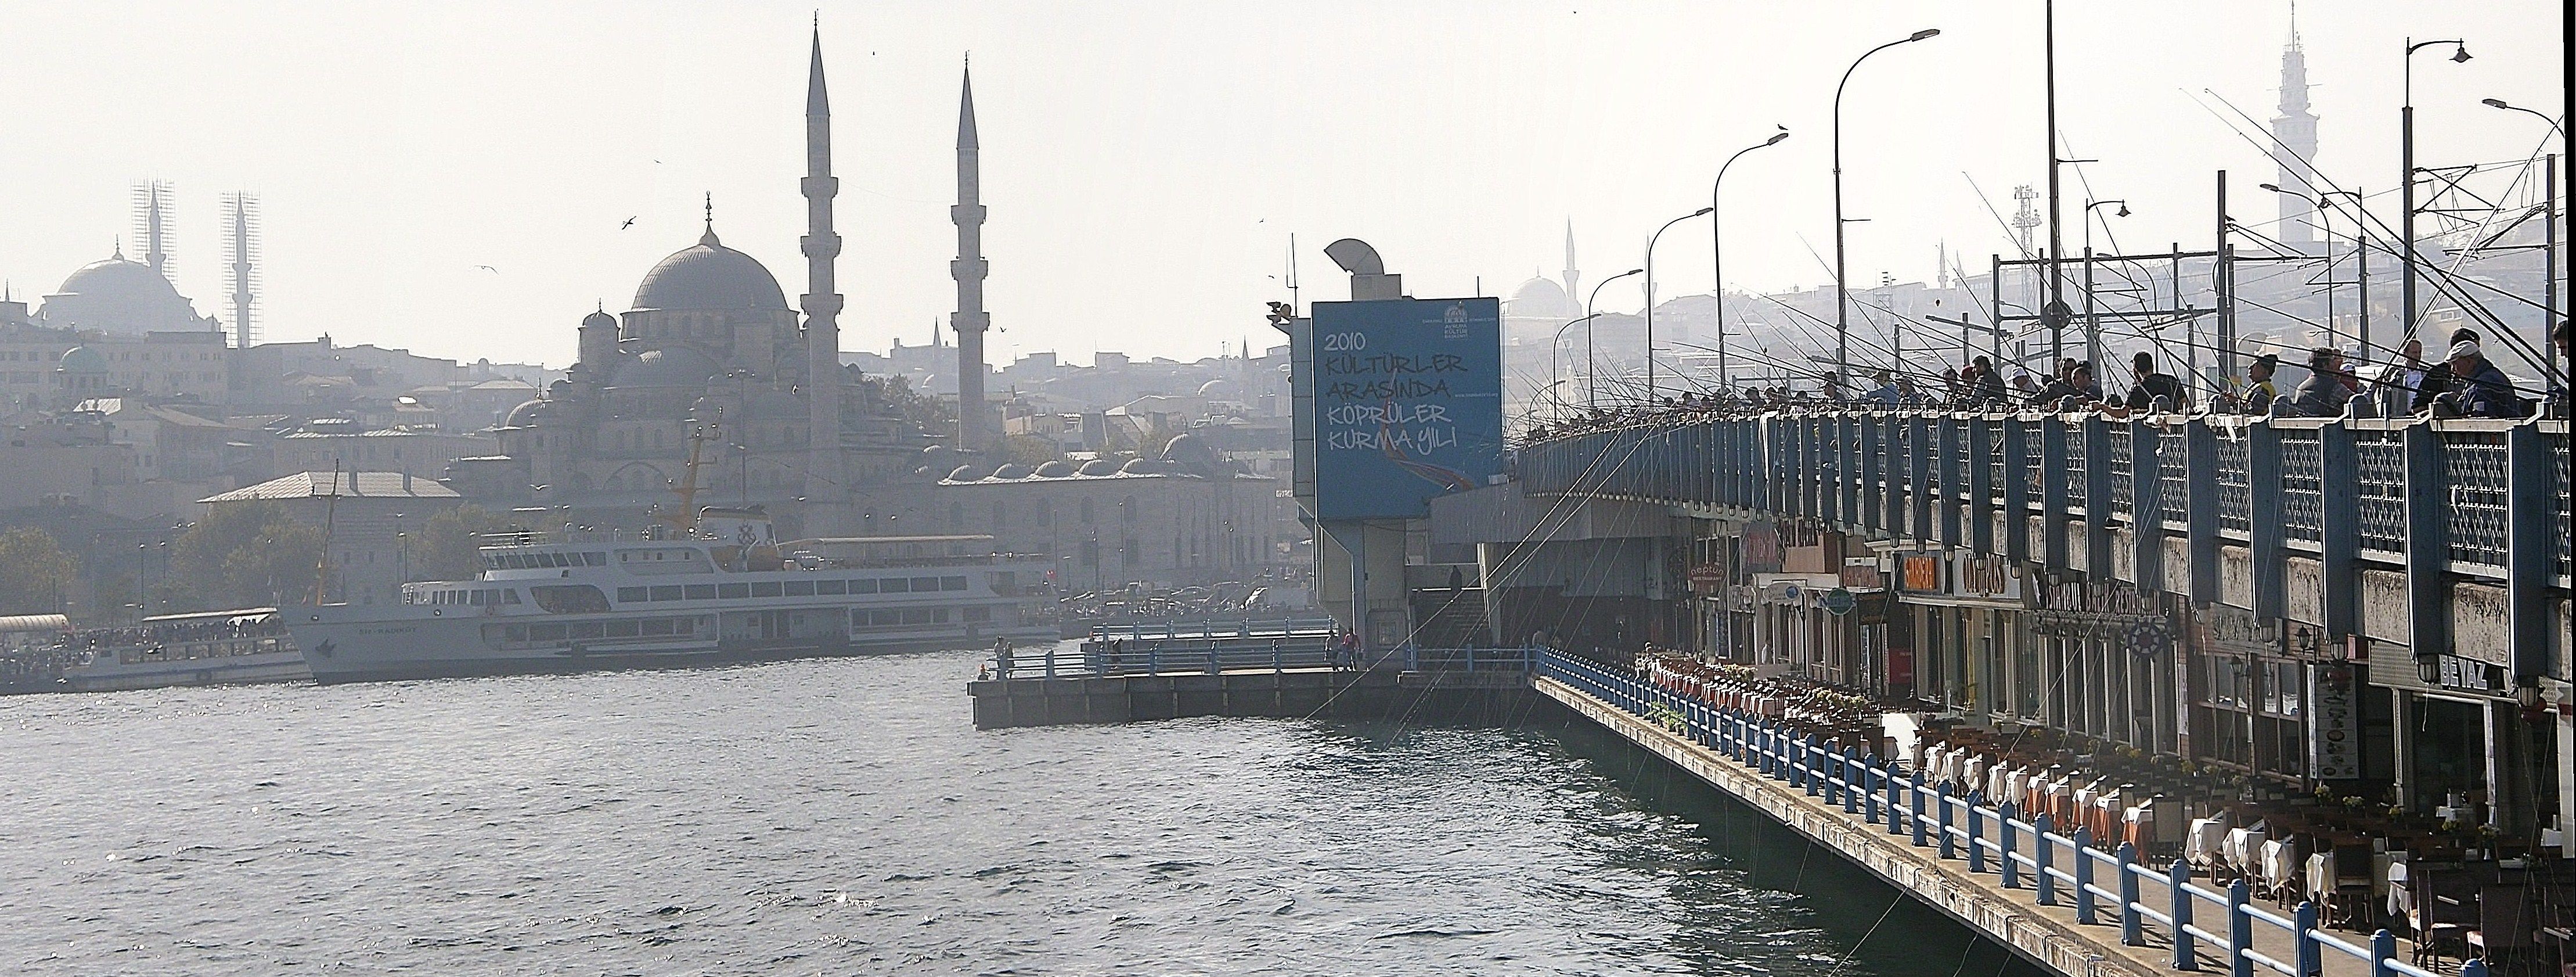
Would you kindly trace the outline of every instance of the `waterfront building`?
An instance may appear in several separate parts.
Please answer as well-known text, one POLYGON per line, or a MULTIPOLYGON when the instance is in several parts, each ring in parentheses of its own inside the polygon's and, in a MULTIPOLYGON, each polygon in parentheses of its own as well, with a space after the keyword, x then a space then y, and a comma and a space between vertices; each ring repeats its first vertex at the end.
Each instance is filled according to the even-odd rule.
POLYGON ((407 570, 401 545, 408 532, 415 532, 433 516, 462 502, 457 492, 431 479, 393 471, 324 471, 300 472, 197 500, 202 507, 211 508, 261 501, 274 503, 297 523, 328 531, 326 602, 366 605, 398 602, 407 570))
POLYGON ((928 492, 928 532, 990 534, 1002 552, 1045 556, 1054 563, 1056 583, 1070 592, 1112 590, 1138 583, 1167 588, 1246 580, 1290 566, 1289 544, 1303 537, 1277 480, 1254 474, 1190 433, 1173 437, 1159 456, 1127 460, 1050 461, 1036 466, 969 461, 956 466, 928 492))

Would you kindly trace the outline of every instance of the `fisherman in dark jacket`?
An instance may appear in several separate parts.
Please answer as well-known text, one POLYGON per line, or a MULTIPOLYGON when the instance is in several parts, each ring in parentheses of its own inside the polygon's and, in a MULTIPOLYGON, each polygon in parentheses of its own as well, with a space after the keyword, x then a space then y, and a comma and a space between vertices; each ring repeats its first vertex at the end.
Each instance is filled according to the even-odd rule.
POLYGON ((2483 356, 2476 342, 2459 342, 2450 349, 2447 364, 2450 375, 2450 388, 2438 396, 2432 404, 2433 416, 2514 419, 2525 416, 2524 408, 2510 378, 2483 356))
MULTIPOLYGON (((2311 373, 2297 388, 2289 405, 2297 416, 2318 417, 2337 417, 2343 414, 2345 405, 2355 394, 2353 387, 2346 382, 2341 353, 2330 347, 2317 347, 2311 351, 2308 367, 2311 373)), ((2277 414, 2291 413, 2275 409, 2277 414)))

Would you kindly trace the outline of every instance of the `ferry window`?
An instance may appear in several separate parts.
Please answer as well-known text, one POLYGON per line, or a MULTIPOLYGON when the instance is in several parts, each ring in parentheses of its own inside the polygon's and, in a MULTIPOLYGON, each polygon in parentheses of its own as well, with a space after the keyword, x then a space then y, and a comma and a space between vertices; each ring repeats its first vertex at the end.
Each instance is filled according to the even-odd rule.
POLYGON ((922 624, 930 622, 930 608, 907 608, 900 611, 903 624, 922 624))
POLYGON ((483 606, 486 602, 487 592, 482 590, 468 591, 468 599, 467 603, 471 606, 483 606))
POLYGON ((946 591, 962 591, 967 589, 967 579, 963 576, 947 576, 939 578, 939 589, 946 591))
POLYGON ((650 600, 650 587, 618 587, 616 593, 616 599, 619 603, 638 602, 645 602, 650 600))
POLYGON ((909 588, 907 580, 903 578, 889 578, 878 582, 882 591, 886 593, 899 593, 908 592, 909 588))
POLYGON ((717 591, 717 586, 712 584, 697 584, 695 585, 685 585, 685 599, 696 600, 714 599, 718 596, 717 591))
POLYGON ((970 606, 962 609, 961 614, 962 620, 969 622, 978 622, 989 621, 991 616, 989 607, 981 606, 970 606))
POLYGON ((934 592, 940 589, 939 578, 933 577, 922 577, 920 578, 910 578, 910 590, 917 593, 922 592, 934 592))
POLYGON ((561 640, 565 634, 565 625, 557 623, 552 624, 531 624, 528 631, 530 640, 535 641, 548 641, 561 640))
POLYGON ((817 593, 823 595, 841 595, 847 592, 845 581, 838 579, 814 581, 817 593))
POLYGON ((728 599, 749 597, 749 585, 745 583, 723 583, 717 585, 719 597, 728 599))
POLYGON ((812 596, 816 593, 815 581, 806 580, 804 581, 787 581, 783 584, 785 596, 812 596))
POLYGON ((513 642, 524 642, 528 639, 529 629, 527 625, 507 625, 505 629, 506 640, 513 642))
POLYGON ((638 635, 638 622, 629 620, 607 622, 606 629, 606 637, 634 637, 638 635))
POLYGON ((854 595, 872 594, 879 592, 877 581, 870 579, 855 579, 848 581, 847 593, 854 595))
POLYGON ((947 623, 949 619, 949 608, 942 607, 933 609, 933 621, 939 623, 947 623))
POLYGON ((651 601, 667 601, 683 599, 683 587, 679 585, 657 585, 649 588, 651 601))
POLYGON ((593 639, 601 637, 603 633, 602 623, 595 622, 574 622, 567 625, 567 637, 571 639, 593 639))
POLYGON ((675 634, 686 635, 690 634, 701 627, 706 626, 707 618, 700 617, 696 618, 685 618, 675 619, 675 634))
POLYGON ((766 581, 749 583, 751 597, 777 597, 782 595, 781 583, 777 581, 766 581))
POLYGON ((659 636, 670 635, 673 631, 673 621, 669 619, 656 619, 642 620, 640 631, 643 636, 659 636))
POLYGON ((606 597, 597 587, 586 585, 550 585, 530 587, 530 592, 536 603, 548 613, 601 613, 610 610, 606 597))
POLYGON ((602 567, 606 565, 605 552, 599 551, 591 551, 581 554, 584 565, 592 567, 602 567))
POLYGON ((518 592, 514 589, 500 591, 504 603, 513 605, 521 603, 518 592))

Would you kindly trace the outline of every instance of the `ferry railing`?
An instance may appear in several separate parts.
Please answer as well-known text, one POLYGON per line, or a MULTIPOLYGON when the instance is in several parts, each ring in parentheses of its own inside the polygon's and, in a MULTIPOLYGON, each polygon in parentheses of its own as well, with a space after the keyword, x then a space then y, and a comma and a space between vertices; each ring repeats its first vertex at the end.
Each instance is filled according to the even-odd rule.
MULTIPOLYGON (((1962 797, 1950 782, 1927 784, 1921 771, 1825 742, 1778 720, 1706 703, 1594 662, 1542 648, 1534 654, 1532 675, 1564 684, 1622 712, 1648 720, 1794 791, 1802 792, 1947 861, 1964 861, 1970 875, 1993 874, 2005 890, 2031 889, 2038 904, 2052 907, 2071 897, 2079 926, 2105 925, 2104 910, 2116 915, 2122 945, 2147 947, 2150 925, 2170 943, 2169 970, 2200 971, 2205 952, 2233 977, 2255 977, 2258 971, 2289 977, 2320 975, 2328 951, 2368 964, 2368 977, 2446 977, 2401 960, 2396 936, 2385 928, 2372 933, 2366 945, 2322 929, 2318 905, 2303 900, 2286 915, 2251 903, 2248 883, 2240 878, 2219 891, 2193 882, 2188 863, 2178 859, 2161 869, 2145 863, 2132 843, 2104 852, 2086 825, 2063 834, 2045 813, 2025 820, 2009 801, 1993 805, 1977 790, 1962 797), (2266 934, 2287 954, 2264 949, 2266 934), (2161 907, 2147 898, 2148 892, 2162 896, 2161 907)), ((2484 961, 2465 960, 2457 977, 2488 977, 2484 961)))

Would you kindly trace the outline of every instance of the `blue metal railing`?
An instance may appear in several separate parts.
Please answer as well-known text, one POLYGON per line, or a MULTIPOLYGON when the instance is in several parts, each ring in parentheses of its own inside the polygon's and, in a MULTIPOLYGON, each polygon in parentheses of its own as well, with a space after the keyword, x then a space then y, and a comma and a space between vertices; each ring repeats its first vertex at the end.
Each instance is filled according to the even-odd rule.
MULTIPOLYGON (((2336 952, 2371 965, 2370 977, 2444 977, 2400 960, 2396 935, 2382 928, 2364 946, 2322 928, 2317 904, 2303 901, 2286 916, 2252 904, 2247 882, 2237 879, 2222 891, 2195 884, 2181 859, 2162 869, 2143 863, 2135 846, 2124 842, 2109 853, 2098 848, 2087 827, 2062 835, 2044 814, 2025 821, 2009 802, 1994 806, 1978 792, 1961 798, 1949 783, 1926 785, 1920 772, 1828 744, 1782 723, 1672 692, 1584 659, 1541 648, 1533 656, 1532 676, 1556 681, 1613 708, 1652 722, 1748 769, 1850 814, 1946 861, 1963 860, 1970 874, 1994 874, 2006 890, 2032 889, 2039 905, 2054 906, 2071 897, 2079 926, 2103 925, 2104 912, 2115 915, 2123 946, 2147 946, 2149 923, 2171 942, 2170 970, 2202 970, 2204 949, 2235 977, 2253 977, 2258 969, 2285 977, 2309 977, 2321 973, 2324 952, 2336 952), (2258 933, 2287 938, 2288 960, 2261 949, 2258 933), (2159 890, 2164 898, 2161 910, 2143 896, 2159 890)), ((2465 962, 2457 977, 2488 977, 2486 964, 2474 959, 2465 962)))

